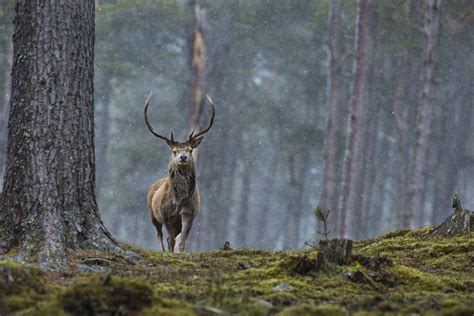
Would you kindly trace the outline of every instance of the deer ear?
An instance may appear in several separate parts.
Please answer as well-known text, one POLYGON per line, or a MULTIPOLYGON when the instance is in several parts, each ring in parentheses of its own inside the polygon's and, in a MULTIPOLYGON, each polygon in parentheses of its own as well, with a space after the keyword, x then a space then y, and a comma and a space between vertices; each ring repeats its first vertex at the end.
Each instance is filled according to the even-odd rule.
POLYGON ((203 140, 204 136, 200 136, 202 137, 199 137, 195 139, 192 140, 191 144, 190 144, 192 148, 194 148, 198 147, 202 140, 203 140))

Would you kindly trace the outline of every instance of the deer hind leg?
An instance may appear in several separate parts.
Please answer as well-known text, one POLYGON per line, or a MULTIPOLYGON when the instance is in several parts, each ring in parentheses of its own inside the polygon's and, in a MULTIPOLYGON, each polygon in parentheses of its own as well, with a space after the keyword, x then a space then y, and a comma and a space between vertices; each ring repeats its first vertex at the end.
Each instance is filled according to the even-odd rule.
POLYGON ((164 248, 163 237, 162 226, 160 223, 159 228, 157 225, 157 236, 160 243, 161 248, 162 252, 165 252, 165 246, 164 248))
POLYGON ((193 219, 191 215, 187 214, 182 214, 181 216, 182 222, 181 237, 179 245, 180 254, 185 252, 185 248, 186 242, 188 237, 193 223, 193 219))
POLYGON ((157 237, 160 243, 161 248, 162 252, 165 252, 165 249, 163 241, 162 223, 160 223, 156 220, 154 216, 152 216, 152 222, 154 225, 156 229, 157 233, 157 237))

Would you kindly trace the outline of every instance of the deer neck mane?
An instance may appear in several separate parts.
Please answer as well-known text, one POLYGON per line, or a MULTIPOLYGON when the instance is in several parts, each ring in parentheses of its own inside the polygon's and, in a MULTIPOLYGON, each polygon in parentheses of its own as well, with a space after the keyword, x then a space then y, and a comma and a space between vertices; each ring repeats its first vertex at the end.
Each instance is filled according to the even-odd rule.
POLYGON ((193 195, 195 191, 196 183, 196 177, 195 170, 193 166, 189 166, 183 167, 174 166, 170 164, 168 168, 169 177, 171 181, 171 184, 175 198, 177 203, 182 204, 189 200, 193 195))

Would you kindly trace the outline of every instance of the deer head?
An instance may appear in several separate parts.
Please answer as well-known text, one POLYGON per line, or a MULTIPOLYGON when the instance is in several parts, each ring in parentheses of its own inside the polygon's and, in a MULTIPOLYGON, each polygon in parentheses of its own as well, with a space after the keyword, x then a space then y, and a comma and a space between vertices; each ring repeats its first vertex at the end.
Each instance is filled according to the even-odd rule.
POLYGON ((203 135, 209 131, 213 124, 215 116, 215 106, 213 102, 209 96, 206 96, 212 108, 212 114, 208 127, 196 134, 195 135, 193 130, 186 141, 175 141, 172 130, 169 138, 158 133, 154 131, 149 121, 147 116, 147 112, 152 93, 150 93, 145 102, 144 114, 145 122, 150 132, 157 137, 165 141, 166 141, 172 152, 172 155, 170 160, 170 164, 180 167, 194 167, 194 159, 192 154, 193 150, 199 146, 202 141, 204 137, 203 135))

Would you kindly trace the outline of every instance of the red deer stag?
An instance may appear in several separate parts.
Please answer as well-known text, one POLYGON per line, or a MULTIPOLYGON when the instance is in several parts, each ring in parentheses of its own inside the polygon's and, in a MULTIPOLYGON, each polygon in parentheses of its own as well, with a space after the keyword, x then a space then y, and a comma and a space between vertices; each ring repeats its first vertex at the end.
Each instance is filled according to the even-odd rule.
POLYGON ((144 116, 146 125, 152 134, 161 139, 166 141, 172 152, 168 166, 168 176, 157 181, 151 186, 147 195, 147 202, 152 222, 156 228, 157 232, 157 236, 163 252, 165 251, 163 240, 162 224, 164 224, 168 232, 169 236, 167 240, 169 252, 174 252, 175 242, 177 235, 181 233, 181 237, 179 247, 180 252, 184 252, 186 241, 188 237, 194 220, 200 210, 200 195, 197 187, 196 180, 195 164, 192 152, 202 141, 205 133, 209 131, 213 124, 215 115, 215 106, 211 99, 207 95, 207 99, 212 107, 212 115, 208 127, 197 134, 191 133, 186 141, 175 141, 172 132, 170 138, 161 135, 154 131, 147 117, 147 112, 151 96, 151 92, 145 101, 144 116))

